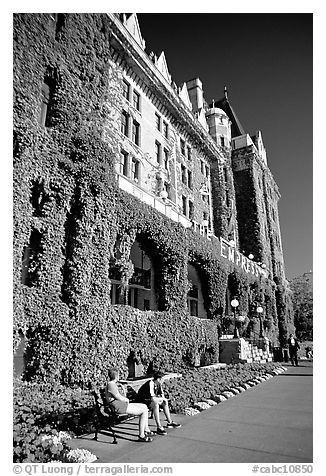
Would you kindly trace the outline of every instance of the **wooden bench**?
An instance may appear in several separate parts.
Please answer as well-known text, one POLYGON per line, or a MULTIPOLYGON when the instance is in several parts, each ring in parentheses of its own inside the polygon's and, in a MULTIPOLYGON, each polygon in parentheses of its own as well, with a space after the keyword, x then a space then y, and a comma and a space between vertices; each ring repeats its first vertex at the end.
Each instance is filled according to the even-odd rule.
POLYGON ((106 401, 105 394, 105 389, 101 388, 92 392, 95 404, 96 415, 95 422, 95 434, 93 439, 97 441, 98 439, 98 434, 103 430, 108 429, 111 433, 113 437, 112 444, 118 444, 116 437, 115 431, 113 427, 121 423, 135 418, 137 415, 123 414, 117 413, 116 409, 106 401))

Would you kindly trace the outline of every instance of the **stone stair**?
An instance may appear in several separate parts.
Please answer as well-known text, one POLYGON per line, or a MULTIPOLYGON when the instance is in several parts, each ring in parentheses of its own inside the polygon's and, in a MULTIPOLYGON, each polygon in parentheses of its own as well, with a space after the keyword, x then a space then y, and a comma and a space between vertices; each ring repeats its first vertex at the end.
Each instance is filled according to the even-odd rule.
POLYGON ((273 359, 273 354, 267 350, 260 348, 256 345, 254 345, 246 341, 244 341, 241 347, 241 352, 240 361, 247 363, 257 362, 262 363, 271 362, 273 359))
POLYGON ((228 364, 240 362, 245 363, 251 363, 253 362, 264 363, 273 361, 273 354, 269 350, 269 340, 265 338, 260 338, 257 344, 253 344, 247 341, 243 338, 231 338, 234 336, 223 336, 220 340, 220 361, 228 364))

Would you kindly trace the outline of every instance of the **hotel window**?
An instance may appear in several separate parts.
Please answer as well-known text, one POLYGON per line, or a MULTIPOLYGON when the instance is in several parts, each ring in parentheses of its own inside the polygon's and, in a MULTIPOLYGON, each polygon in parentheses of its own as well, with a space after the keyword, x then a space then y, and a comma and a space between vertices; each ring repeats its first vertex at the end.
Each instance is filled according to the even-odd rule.
POLYGON ((226 167, 225 166, 223 170, 224 172, 224 182, 227 183, 228 181, 228 176, 226 167))
POLYGON ((187 148, 187 156, 188 160, 191 160, 191 148, 189 145, 187 148))
POLYGON ((132 158, 131 165, 131 179, 137 183, 139 182, 139 169, 140 165, 138 160, 136 158, 132 158))
POLYGON ((140 94, 134 90, 133 93, 133 104, 134 108, 138 110, 139 112, 140 110, 140 94))
POLYGON ((121 115, 121 133, 128 137, 128 126, 129 118, 128 114, 124 111, 123 111, 121 115))
POLYGON ((156 160, 159 165, 161 162, 161 144, 157 141, 155 141, 155 150, 156 160))
POLYGON ((166 182, 164 182, 164 189, 167 193, 168 194, 168 198, 170 198, 170 184, 166 182))
POLYGON ((201 172, 204 176, 205 172, 205 166, 203 161, 201 159, 200 161, 201 168, 201 172))
POLYGON ((41 92, 42 102, 41 102, 40 125, 44 127, 50 127, 51 117, 51 105, 55 87, 55 83, 52 79, 47 77, 42 85, 41 92))
POLYGON ((194 206, 193 202, 189 200, 188 207, 189 207, 188 209, 189 215, 189 219, 193 219, 194 217, 194 206))
POLYGON ((128 174, 128 153, 124 151, 121 151, 120 156, 120 164, 119 171, 122 175, 127 176, 128 174))
POLYGON ((140 125, 137 121, 133 120, 132 127, 132 140, 136 145, 140 145, 140 125))
POLYGON ((207 194, 202 194, 202 198, 203 202, 207 204, 208 206, 209 202, 209 195, 207 194))
POLYGON ((185 141, 182 139, 180 139, 180 146, 181 152, 185 157, 185 141))
POLYGON ((122 93, 124 98, 125 97, 129 102, 130 92, 130 84, 125 80, 123 80, 122 89, 122 93))
POLYGON ((226 195, 225 197, 226 199, 226 205, 229 209, 230 205, 229 193, 228 190, 225 191, 226 195))
POLYGON ((182 165, 181 166, 181 180, 183 184, 187 185, 187 180, 186 167, 182 165))
POLYGON ((220 143, 222 147, 225 147, 225 140, 224 136, 220 136, 220 143))
POLYGON ((191 316, 195 316, 198 317, 198 288, 199 287, 194 284, 192 284, 192 286, 188 293, 187 299, 188 309, 189 312, 191 316))
POLYGON ((161 131, 161 116, 156 113, 155 114, 155 119, 156 129, 160 131, 161 131))
POLYGON ((188 186, 191 190, 193 188, 192 173, 192 172, 188 170, 188 174, 187 172, 188 178, 188 186))
POLYGON ((186 217, 187 215, 187 198, 184 196, 182 196, 182 212, 186 217))
POLYGON ((168 170, 169 164, 169 153, 167 149, 164 149, 164 167, 167 171, 168 170))
POLYGON ((208 221, 208 213, 204 211, 203 214, 203 221, 208 221))
POLYGON ((168 138, 168 125, 164 120, 163 122, 163 133, 166 138, 168 138))
POLYGON ((205 174, 208 179, 209 176, 209 168, 206 164, 205 169, 205 174))

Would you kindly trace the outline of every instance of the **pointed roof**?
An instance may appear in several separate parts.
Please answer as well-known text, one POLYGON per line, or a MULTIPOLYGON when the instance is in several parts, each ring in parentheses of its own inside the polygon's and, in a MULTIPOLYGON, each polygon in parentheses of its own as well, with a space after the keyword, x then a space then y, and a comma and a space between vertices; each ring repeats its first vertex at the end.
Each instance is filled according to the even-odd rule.
POLYGON ((125 19, 124 25, 128 30, 134 38, 136 42, 140 45, 143 50, 145 50, 145 42, 143 38, 142 37, 138 20, 137 15, 136 13, 133 13, 125 19))
POLYGON ((179 95, 180 97, 189 109, 192 110, 192 104, 190 100, 186 83, 183 83, 182 87, 180 88, 179 95))
POLYGON ((215 103, 215 107, 221 108, 227 115, 231 121, 232 125, 231 126, 231 135, 232 137, 236 137, 245 134, 245 131, 238 118, 235 112, 229 102, 226 87, 224 89, 224 97, 215 103))
POLYGON ((206 120, 206 116, 204 108, 200 108, 196 113, 196 117, 199 122, 200 122, 207 132, 209 131, 209 128, 206 120))
POLYGON ((163 50, 158 58, 155 57, 155 61, 154 63, 157 68, 168 82, 170 85, 171 81, 171 76, 168 69, 167 63, 164 52, 163 50))

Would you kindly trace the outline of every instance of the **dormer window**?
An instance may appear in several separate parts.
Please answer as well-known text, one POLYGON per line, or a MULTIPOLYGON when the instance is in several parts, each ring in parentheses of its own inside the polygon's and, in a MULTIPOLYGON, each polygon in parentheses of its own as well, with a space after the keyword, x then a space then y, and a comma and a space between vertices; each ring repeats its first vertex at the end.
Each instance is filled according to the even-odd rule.
POLYGON ((138 110, 139 112, 140 110, 140 94, 136 91, 134 89, 133 94, 133 104, 134 108, 138 110))
POLYGON ((130 95, 130 84, 125 80, 123 80, 123 86, 122 84, 123 89, 122 91, 123 97, 129 101, 130 95))
POLYGON ((167 138, 168 140, 168 125, 164 120, 163 123, 163 133, 166 139, 167 138))
POLYGON ((180 147, 182 155, 186 156, 184 155, 186 155, 185 148, 185 141, 182 139, 180 139, 180 147))
POLYGON ((156 129, 160 131, 161 131, 161 116, 159 114, 155 113, 155 119, 156 129))

